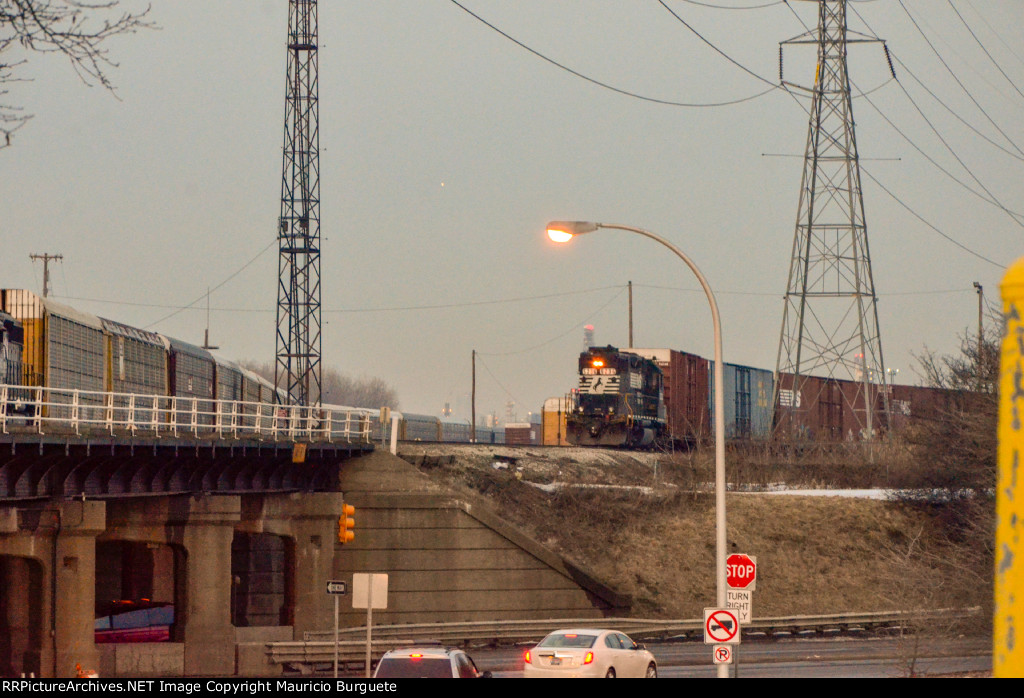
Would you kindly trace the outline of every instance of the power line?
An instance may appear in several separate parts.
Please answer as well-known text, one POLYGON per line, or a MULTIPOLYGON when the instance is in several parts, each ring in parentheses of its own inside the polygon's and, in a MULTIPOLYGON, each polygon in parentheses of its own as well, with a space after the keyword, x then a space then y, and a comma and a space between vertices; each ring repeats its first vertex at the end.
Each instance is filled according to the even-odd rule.
POLYGON ((769 85, 774 89, 780 89, 777 84, 763 77, 744 66, 720 49, 701 34, 665 3, 664 0, 657 0, 661 6, 667 10, 674 17, 703 42, 731 63, 738 67, 745 72, 759 80, 769 85))
POLYGON ((1022 225, 1020 218, 1022 214, 1012 211, 999 202, 995 197, 971 170, 932 123, 897 79, 904 94, 946 148, 971 177, 975 180, 988 196, 987 198, 955 176, 930 156, 920 147, 901 129, 868 97, 866 98, 869 105, 905 140, 930 163, 966 190, 988 203, 1002 210, 1010 216, 1018 225, 1022 225))
MULTIPOLYGON (((503 304, 584 294, 611 289, 625 289, 624 285, 611 285, 600 287, 555 293, 480 301, 470 301, 458 303, 361 308, 327 309, 323 312, 339 314, 391 312, 446 309, 503 304)), ((173 309, 179 312, 190 309, 205 310, 202 308, 194 308, 194 303, 186 306, 143 303, 83 297, 54 296, 66 300, 82 301, 125 306, 173 309)), ((274 309, 247 308, 212 307, 211 311, 241 313, 273 313, 274 309)), ((215 287, 210 292, 222 286, 226 281, 215 287)), ((200 299, 207 298, 206 293, 200 299)))
POLYGON ((623 95, 641 100, 664 105, 692 108, 704 108, 729 106, 753 100, 775 90, 779 87, 771 83, 771 88, 756 94, 735 100, 712 103, 689 103, 653 98, 616 87, 590 77, 552 59, 518 40, 477 14, 473 12, 456 0, 449 0, 453 4, 475 19, 507 39, 541 59, 579 78, 606 89, 623 95))
POLYGON ((946 0, 951 8, 985 54, 1001 74, 1019 95, 1024 96, 1022 92, 994 58, 977 36, 973 30, 959 11, 953 4, 951 0, 946 0))
POLYGON ((626 289, 626 286, 621 286, 619 292, 614 295, 604 304, 595 310, 591 312, 582 320, 573 325, 566 331, 550 339, 543 342, 520 350, 496 353, 477 352, 478 356, 483 355, 496 357, 509 356, 525 353, 532 351, 552 343, 562 338, 586 324, 595 316, 601 312, 621 296, 626 289))
POLYGON ((279 241, 275 238, 255 256, 246 263, 244 265, 221 282, 213 287, 186 306, 181 307, 144 327, 143 329, 149 329, 180 313, 187 309, 192 308, 195 304, 208 297, 209 293, 219 289, 246 269, 268 250, 279 241))
POLYGON ((957 76, 926 35, 921 28, 916 19, 912 16, 902 0, 898 0, 899 4, 932 51, 963 91, 970 99, 986 118, 1007 141, 1015 149, 1024 156, 1024 153, 991 117, 957 76))
POLYGON ((1009 45, 988 21, 985 17, 983 13, 979 12, 972 2, 968 1, 967 3, 992 33, 1007 50, 1022 63, 1024 63, 1024 57, 1017 53, 1015 49, 1009 45))
POLYGON ((938 234, 958 247, 972 255, 1001 269, 1006 266, 994 261, 974 251, 945 233, 924 218, 898 197, 890 190, 886 187, 863 166, 860 171, 865 174, 886 193, 915 217, 938 234))
POLYGON ((725 6, 708 3, 700 2, 696 0, 681 0, 687 3, 707 8, 727 10, 751 10, 762 9, 785 3, 785 0, 777 0, 769 3, 751 6, 725 6))
POLYGON ((892 57, 908 75, 937 102, 956 119, 973 132, 994 147, 1008 155, 1018 160, 1024 161, 1024 157, 1007 149, 1006 147, 996 142, 967 121, 964 117, 960 116, 956 111, 949 106, 914 74, 904 62, 894 53, 889 52, 892 57))

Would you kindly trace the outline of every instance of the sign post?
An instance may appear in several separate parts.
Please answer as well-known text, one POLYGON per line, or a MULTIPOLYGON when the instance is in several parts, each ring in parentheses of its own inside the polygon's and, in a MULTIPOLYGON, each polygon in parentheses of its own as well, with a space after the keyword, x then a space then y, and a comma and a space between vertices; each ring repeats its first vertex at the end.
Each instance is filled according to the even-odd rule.
POLYGON ((334 678, 338 678, 339 634, 339 596, 347 593, 347 582, 338 580, 327 581, 326 592, 334 597, 334 678))
MULTIPOLYGON (((728 555, 726 562, 727 601, 726 605, 735 612, 740 624, 750 624, 752 617, 752 594, 756 586, 757 565, 755 556, 739 553, 728 555)), ((736 667, 735 671, 738 675, 738 658, 734 651, 729 659, 731 663, 735 663, 736 667)))
POLYGON ((372 618, 372 612, 374 608, 387 609, 388 579, 388 574, 374 574, 358 573, 353 575, 353 609, 365 608, 367 612, 367 633, 365 659, 365 678, 371 678, 372 618))

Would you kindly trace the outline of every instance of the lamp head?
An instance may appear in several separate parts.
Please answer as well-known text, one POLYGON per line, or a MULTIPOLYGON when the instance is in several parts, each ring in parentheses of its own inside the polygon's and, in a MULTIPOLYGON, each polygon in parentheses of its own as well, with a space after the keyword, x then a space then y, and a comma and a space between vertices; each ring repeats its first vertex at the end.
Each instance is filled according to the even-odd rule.
POLYGON ((552 241, 561 243, 568 242, 572 237, 595 231, 600 227, 599 224, 581 221, 552 221, 547 226, 547 232, 548 236, 552 241))

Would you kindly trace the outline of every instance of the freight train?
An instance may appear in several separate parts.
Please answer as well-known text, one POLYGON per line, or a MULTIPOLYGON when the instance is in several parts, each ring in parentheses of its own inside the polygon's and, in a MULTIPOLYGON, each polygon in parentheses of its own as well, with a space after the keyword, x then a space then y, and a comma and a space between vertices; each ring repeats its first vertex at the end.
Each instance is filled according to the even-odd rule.
MULTIPOLYGON (((472 443, 473 426, 467 421, 443 419, 435 416, 409 413, 396 414, 397 420, 396 432, 398 441, 430 443, 472 443)), ((488 427, 477 425, 475 433, 475 442, 483 444, 506 444, 505 427, 488 427)), ((392 427, 391 423, 382 431, 379 414, 371 415, 370 428, 372 438, 379 443, 390 438, 392 427)))
MULTIPOLYGON (((261 420, 269 427, 274 405, 288 405, 288 395, 263 377, 196 345, 79 311, 26 290, 0 289, 0 390, 5 391, 0 416, 11 419, 36 417, 31 412, 36 387, 46 389, 46 420, 59 421, 75 411, 82 422, 100 423, 112 409, 124 414, 131 408, 133 424, 144 425, 171 418, 198 433, 212 430, 225 403, 236 402, 249 412, 248 421, 261 420), (177 399, 178 409, 172 412, 162 400, 156 414, 147 396, 164 396, 177 399), (73 407, 71 397, 77 391, 73 407)), ((471 443, 471 424, 427 415, 399 414, 397 435, 400 441, 471 443)), ((378 410, 354 410, 367 422, 366 437, 378 441, 390 437, 390 429, 383 435, 378 410)), ((505 444, 505 427, 476 427, 476 443, 505 444)))
POLYGON ((230 401, 250 405, 288 405, 288 395, 255 373, 192 344, 79 311, 26 290, 0 289, 0 318, 3 324, 3 384, 7 389, 6 414, 18 411, 39 388, 46 389, 46 419, 58 419, 64 415, 116 410, 122 412, 131 409, 134 423, 145 424, 153 419, 154 404, 163 413, 168 403, 147 400, 146 396, 170 398, 189 409, 176 410, 174 418, 193 425, 212 425, 216 418, 215 401, 230 401), (113 395, 113 402, 106 400, 105 394, 113 395))
MULTIPOLYGON (((563 443, 563 433, 570 444, 589 446, 647 447, 654 446, 691 447, 713 439, 714 397, 714 362, 691 353, 668 349, 618 349, 610 346, 590 348, 579 357, 579 387, 565 400, 550 400, 561 417, 545 414, 544 443, 563 443)), ((777 392, 773 371, 727 363, 723 365, 725 437, 731 442, 785 438, 812 441, 856 441, 868 438, 863 382, 801 375, 798 387, 790 374, 782 374, 777 392)), ((948 409, 953 396, 946 390, 902 385, 872 386, 871 438, 905 425, 910 418, 948 409)))

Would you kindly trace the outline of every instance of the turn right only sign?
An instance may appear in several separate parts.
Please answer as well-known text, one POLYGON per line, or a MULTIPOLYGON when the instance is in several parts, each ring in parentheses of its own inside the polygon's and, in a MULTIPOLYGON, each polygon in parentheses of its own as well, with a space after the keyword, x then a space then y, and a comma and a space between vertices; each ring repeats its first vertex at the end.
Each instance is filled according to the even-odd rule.
POLYGON ((726 576, 727 586, 732 589, 739 589, 751 591, 755 590, 756 580, 756 557, 745 554, 733 554, 728 556, 726 563, 726 576))

